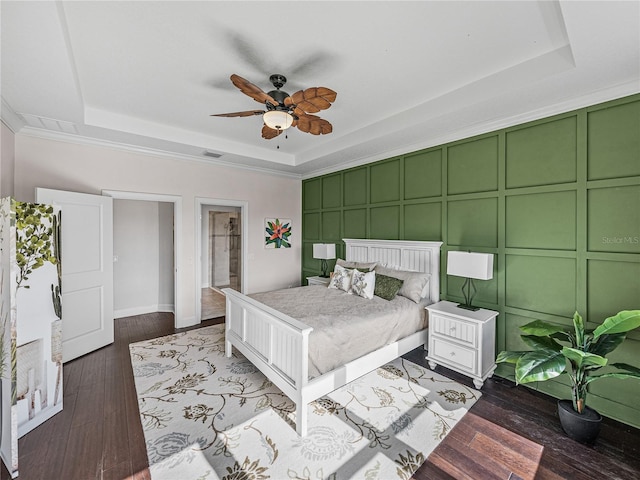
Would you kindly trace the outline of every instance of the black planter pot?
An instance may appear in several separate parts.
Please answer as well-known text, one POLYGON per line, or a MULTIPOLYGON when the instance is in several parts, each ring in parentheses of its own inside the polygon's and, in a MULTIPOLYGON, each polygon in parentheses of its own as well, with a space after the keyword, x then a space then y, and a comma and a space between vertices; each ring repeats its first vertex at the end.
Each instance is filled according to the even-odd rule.
POLYGON ((572 401, 568 400, 558 400, 558 413, 561 425, 566 434, 571 438, 579 442, 587 444, 592 444, 596 439, 599 433, 602 417, 597 411, 585 406, 582 415, 573 409, 572 401))

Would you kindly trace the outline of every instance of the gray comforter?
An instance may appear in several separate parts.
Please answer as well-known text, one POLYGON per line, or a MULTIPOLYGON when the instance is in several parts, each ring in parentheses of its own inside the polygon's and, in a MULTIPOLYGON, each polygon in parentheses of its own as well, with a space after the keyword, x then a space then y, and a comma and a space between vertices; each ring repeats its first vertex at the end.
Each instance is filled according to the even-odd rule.
POLYGON ((324 286, 314 285, 249 295, 254 299, 313 327, 309 341, 309 377, 313 378, 339 367, 357 358, 427 327, 425 307, 428 302, 418 304, 404 297, 396 296, 393 300, 388 301, 376 296, 370 300, 335 289, 330 289, 324 286))

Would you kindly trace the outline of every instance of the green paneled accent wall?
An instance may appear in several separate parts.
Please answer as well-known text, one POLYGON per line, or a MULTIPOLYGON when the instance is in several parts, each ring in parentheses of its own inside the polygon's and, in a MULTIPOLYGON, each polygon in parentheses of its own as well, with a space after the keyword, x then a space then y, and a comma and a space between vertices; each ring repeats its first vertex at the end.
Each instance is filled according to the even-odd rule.
POLYGON ((342 175, 333 175, 322 178, 322 205, 323 209, 340 207, 342 204, 342 196, 341 198, 342 190, 341 186, 342 180, 342 175))
MULTIPOLYGON (((425 238, 442 238, 442 202, 433 202, 431 203, 424 203, 408 204, 404 206, 404 214, 403 218, 404 230, 404 240, 421 240, 425 238), (417 219, 422 219, 422 221, 414 221, 417 219)), ((354 237, 345 237, 349 239, 354 237)))
POLYGON ((441 174, 442 170, 442 150, 438 150, 423 152, 412 155, 407 155, 404 159, 404 200, 424 198, 425 196, 436 197, 440 196, 442 192, 441 174), (424 192, 428 192, 427 196, 424 192))
POLYGON ((506 135, 506 188, 515 188, 528 186, 557 184, 576 181, 577 141, 577 116, 573 115, 568 117, 542 123, 529 125, 516 129, 510 129, 506 135))
POLYGON ((371 186, 370 191, 370 203, 376 203, 387 202, 400 200, 401 184, 400 186, 401 170, 402 165, 400 159, 385 161, 373 165, 370 169, 371 186))
POLYGON ((636 176, 640 175, 640 160, 637 153, 640 149, 640 102, 605 104, 588 112, 588 179, 592 180, 636 176))
MULTIPOLYGON (((519 326, 537 319, 568 325, 577 309, 591 326, 623 309, 640 309, 640 103, 640 94, 418 151, 303 181, 303 277, 318 274, 319 264, 311 255, 313 242, 337 242, 337 253, 343 256, 342 238, 375 238, 442 241, 441 298, 461 301, 461 278, 446 276, 446 255, 449 250, 470 250, 495 254, 493 280, 478 283, 477 304, 499 312, 496 331, 497 349, 527 349, 519 337, 519 326)), ((593 387, 589 403, 605 415, 640 428, 640 381, 613 379, 593 387)), ((633 331, 613 359, 640 366, 640 331, 633 331)), ((566 379, 562 378, 529 386, 559 397, 570 397, 566 379)), ((512 367, 500 365, 497 374, 513 378, 512 367)))
POLYGON ((640 223, 640 186, 636 185, 629 186, 615 186, 600 188, 593 188, 588 191, 588 247, 590 251, 640 253, 640 232, 637 227, 640 223))
POLYGON ((576 250, 576 191, 571 191, 517 195, 506 196, 506 247, 517 248, 576 250))
POLYGON ((447 148, 448 194, 473 193, 498 190, 498 156, 499 140, 497 135, 486 138, 481 138, 461 143, 454 144, 447 148))
POLYGON ((476 198, 478 199, 455 200, 451 199, 448 203, 448 245, 483 247, 497 247, 498 239, 497 231, 498 217, 498 198, 476 198))
POLYGON ((367 170, 364 166, 363 168, 356 169, 345 173, 343 177, 344 179, 344 206, 350 206, 365 205, 368 203, 367 194, 367 170))

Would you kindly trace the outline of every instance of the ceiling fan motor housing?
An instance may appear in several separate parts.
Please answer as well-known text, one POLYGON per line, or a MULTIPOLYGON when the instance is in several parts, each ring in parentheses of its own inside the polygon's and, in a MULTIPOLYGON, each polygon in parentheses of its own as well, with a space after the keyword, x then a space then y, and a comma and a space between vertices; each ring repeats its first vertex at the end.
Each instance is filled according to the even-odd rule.
POLYGON ((280 89, 281 88, 286 84, 287 80, 285 76, 281 74, 272 74, 269 79, 276 89, 280 89))

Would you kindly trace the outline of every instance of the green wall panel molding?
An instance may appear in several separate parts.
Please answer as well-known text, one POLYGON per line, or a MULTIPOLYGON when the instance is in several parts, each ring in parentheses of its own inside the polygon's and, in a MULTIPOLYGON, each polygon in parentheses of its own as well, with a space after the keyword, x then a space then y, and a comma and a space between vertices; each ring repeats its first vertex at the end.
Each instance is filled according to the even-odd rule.
POLYGON ((576 192, 572 191, 521 195, 506 196, 506 247, 515 248, 576 250, 576 192))
POLYGON ((302 236, 303 240, 320 240, 320 212, 315 213, 307 213, 303 214, 303 229, 302 236))
POLYGON ((322 178, 317 178, 304 182, 303 187, 303 210, 316 210, 322 207, 322 178))
POLYGON ((341 241, 341 211, 326 211, 322 213, 322 237, 323 243, 336 242, 341 241))
POLYGON ((350 210, 345 210, 343 214, 344 222, 344 226, 343 230, 344 234, 344 238, 367 238, 367 209, 354 209, 350 210))
POLYGON ((342 202, 341 193, 342 195, 342 176, 339 174, 334 174, 322 178, 322 208, 336 208, 341 206, 342 202))
POLYGON ((497 190, 498 186, 498 136, 494 135, 487 138, 481 138, 453 145, 447 149, 448 163, 448 194, 478 193, 497 190))
POLYGON ((426 240, 441 241, 442 237, 442 202, 433 202, 429 203, 410 204, 404 206, 404 240, 426 240))
POLYGON ((588 180, 635 176, 640 175, 640 101, 636 96, 636 101, 595 109, 588 113, 588 180))
POLYGON ((344 206, 348 206, 363 205, 367 204, 367 167, 362 167, 357 169, 351 170, 344 173, 344 180, 343 184, 344 206))
MULTIPOLYGON (((599 322, 623 309, 640 308, 640 237, 640 189, 640 94, 598 105, 406 154, 303 181, 302 277, 319 274, 319 262, 311 257, 314 242, 335 242, 338 256, 345 256, 341 238, 442 240, 441 297, 461 302, 461 278, 446 276, 446 252, 453 249, 494 252, 494 278, 487 282, 478 281, 478 304, 497 311, 497 349, 524 349, 518 326, 536 319, 569 325, 576 308, 590 322, 599 322)), ((640 427, 640 381, 614 381, 599 385, 589 401, 604 415, 640 427)), ((620 351, 625 361, 639 365, 640 331, 632 331, 620 351)), ((561 379, 529 387, 566 399, 571 395, 565 380, 561 379)), ((514 377, 511 366, 500 365, 496 374, 514 377)))
POLYGON ((567 317, 572 317, 576 309, 576 259, 553 257, 510 255, 506 255, 505 271, 506 283, 505 305, 521 309, 567 317))
POLYGON ((474 200, 449 201, 447 225, 448 233, 448 244, 458 246, 491 247, 498 247, 498 241, 497 229, 498 223, 498 198, 483 198, 474 200))
POLYGON ((406 200, 430 197, 439 197, 442 193, 442 149, 437 150, 418 153, 419 154, 405 156, 404 161, 404 199, 406 200))
POLYGON ((375 239, 390 239, 395 240, 400 239, 400 208, 397 206, 386 206, 382 207, 372 207, 370 210, 370 238, 375 239))
POLYGON ((588 251, 640 253, 640 185, 592 189, 588 191, 588 251))
POLYGON ((382 161, 371 166, 370 173, 371 180, 370 197, 371 203, 377 203, 399 201, 401 197, 401 187, 400 183, 401 173, 401 162, 399 158, 386 161, 382 161))
MULTIPOLYGON (((622 310, 640 309, 640 262, 630 262, 610 260, 588 260, 587 266, 588 304, 588 315, 584 315, 588 320, 598 323, 622 310)), ((629 336, 640 339, 640 331, 630 332, 629 336)))
POLYGON ((512 188, 573 182, 577 180, 577 120, 575 114, 571 117, 538 123, 512 130, 506 132, 506 188, 512 188))

